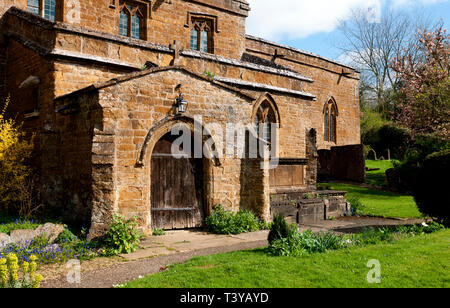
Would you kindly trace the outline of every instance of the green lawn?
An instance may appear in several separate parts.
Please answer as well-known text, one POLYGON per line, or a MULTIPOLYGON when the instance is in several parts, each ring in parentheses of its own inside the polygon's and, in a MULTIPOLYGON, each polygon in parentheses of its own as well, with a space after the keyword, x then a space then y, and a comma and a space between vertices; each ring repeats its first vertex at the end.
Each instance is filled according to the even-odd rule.
POLYGON ((314 254, 302 257, 275 257, 268 255, 264 249, 245 251, 195 258, 184 264, 175 265, 168 270, 127 284, 127 288, 299 288, 303 287, 340 288, 367 287, 398 288, 411 287, 415 288, 434 287, 450 287, 450 229, 433 234, 414 237, 398 241, 391 244, 384 244, 359 248, 352 248, 321 254, 314 254), (369 271, 366 264, 373 259, 380 260, 381 266, 382 284, 369 284, 366 278, 369 271))
POLYGON ((366 160, 366 167, 370 168, 371 169, 379 169, 381 170, 374 171, 370 171, 366 172, 366 183, 377 186, 385 186, 387 185, 385 172, 389 169, 394 167, 394 161, 382 161, 366 160))
POLYGON ((347 191, 347 200, 352 201, 352 199, 358 199, 362 204, 361 208, 359 208, 357 214, 361 215, 394 218, 421 218, 422 216, 418 209, 413 197, 404 195, 367 188, 354 185, 335 183, 321 183, 319 186, 332 188, 332 190, 347 191))

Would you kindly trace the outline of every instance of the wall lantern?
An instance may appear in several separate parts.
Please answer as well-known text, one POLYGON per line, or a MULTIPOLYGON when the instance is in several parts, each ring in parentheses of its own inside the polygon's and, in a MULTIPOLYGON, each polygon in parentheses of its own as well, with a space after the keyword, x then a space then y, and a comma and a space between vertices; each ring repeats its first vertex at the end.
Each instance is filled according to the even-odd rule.
POLYGON ((187 109, 188 103, 184 98, 182 93, 181 92, 182 85, 180 83, 176 88, 179 92, 179 94, 177 98, 176 99, 176 106, 178 110, 178 114, 182 114, 186 113, 187 109))

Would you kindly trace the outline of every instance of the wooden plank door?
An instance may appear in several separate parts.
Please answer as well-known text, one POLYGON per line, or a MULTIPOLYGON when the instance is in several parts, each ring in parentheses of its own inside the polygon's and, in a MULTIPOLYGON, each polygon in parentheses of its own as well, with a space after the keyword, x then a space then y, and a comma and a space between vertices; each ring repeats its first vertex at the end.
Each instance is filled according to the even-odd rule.
POLYGON ((203 168, 201 159, 184 158, 177 158, 167 153, 169 144, 168 140, 163 140, 155 149, 152 156, 151 177, 151 194, 152 205, 151 209, 152 219, 152 229, 160 229, 169 230, 201 227, 203 223, 203 182, 202 180, 203 168))

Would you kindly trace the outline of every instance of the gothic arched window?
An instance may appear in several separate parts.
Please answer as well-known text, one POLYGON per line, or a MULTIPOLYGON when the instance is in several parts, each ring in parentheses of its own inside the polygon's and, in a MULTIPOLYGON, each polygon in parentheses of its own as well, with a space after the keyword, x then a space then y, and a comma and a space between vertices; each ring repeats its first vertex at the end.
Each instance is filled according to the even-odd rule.
POLYGON ((337 138, 336 131, 337 109, 335 101, 332 99, 330 99, 325 106, 324 111, 324 140, 330 142, 336 142, 337 138))
POLYGON ((142 39, 144 35, 143 36, 143 32, 145 21, 144 15, 140 7, 128 4, 124 2, 120 2, 119 5, 120 14, 119 23, 119 35, 124 36, 131 37, 137 39, 142 39))
POLYGON ((264 100, 257 108, 254 117, 254 125, 259 138, 263 139, 265 141, 270 145, 272 141, 272 133, 271 129, 272 125, 277 123, 277 116, 276 111, 268 100, 264 100))
POLYGON ((207 53, 213 53, 213 22, 209 20, 203 19, 193 19, 191 24, 190 43, 190 49, 200 51, 207 53))

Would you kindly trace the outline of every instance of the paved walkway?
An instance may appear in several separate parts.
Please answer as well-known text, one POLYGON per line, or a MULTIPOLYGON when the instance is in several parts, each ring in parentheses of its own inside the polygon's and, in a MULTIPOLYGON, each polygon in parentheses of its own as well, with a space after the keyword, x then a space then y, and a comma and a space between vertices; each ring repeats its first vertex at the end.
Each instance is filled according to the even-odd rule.
POLYGON ((170 264, 185 262, 197 256, 203 256, 234 251, 252 249, 267 246, 268 231, 264 231, 233 236, 219 235, 215 235, 197 231, 170 231, 165 236, 145 238, 141 243, 142 248, 137 252, 127 255, 122 256, 125 261, 109 264, 107 267, 81 273, 81 284, 71 284, 67 282, 66 273, 60 278, 42 282, 42 288, 109 288, 118 284, 122 284, 140 277, 159 272, 170 264))
MULTIPOLYGON (((92 263, 99 262, 96 266, 82 264, 82 268, 90 268, 81 274, 81 284, 71 284, 67 282, 66 274, 67 270, 61 273, 63 277, 43 282, 42 287, 47 288, 109 288, 118 284, 122 284, 140 277, 159 272, 166 269, 166 265, 185 262, 197 256, 203 256, 240 250, 252 249, 267 246, 268 231, 263 231, 252 233, 231 236, 211 234, 199 231, 170 231, 164 236, 146 238, 141 243, 141 249, 134 253, 121 256, 122 260, 115 262, 110 260, 106 265, 97 260, 92 261, 92 263)), ((348 233, 357 231, 363 227, 372 226, 382 226, 422 223, 422 220, 404 220, 358 217, 340 218, 335 221, 324 221, 317 224, 305 225, 300 226, 300 232, 310 229, 315 232, 324 231, 330 231, 342 233, 348 233)))

